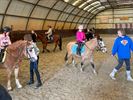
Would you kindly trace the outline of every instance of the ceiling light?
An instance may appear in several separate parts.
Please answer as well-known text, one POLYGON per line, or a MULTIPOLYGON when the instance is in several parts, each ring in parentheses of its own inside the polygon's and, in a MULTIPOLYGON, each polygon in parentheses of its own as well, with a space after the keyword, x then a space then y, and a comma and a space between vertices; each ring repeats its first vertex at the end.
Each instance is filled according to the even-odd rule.
POLYGON ((64 0, 65 2, 69 2, 69 0, 64 0))
POLYGON ((86 4, 92 1, 93 0, 87 0, 87 1, 80 5, 79 8, 81 8, 86 4))
POLYGON ((75 5, 74 6, 80 2, 82 0, 77 0, 71 5, 75 5))

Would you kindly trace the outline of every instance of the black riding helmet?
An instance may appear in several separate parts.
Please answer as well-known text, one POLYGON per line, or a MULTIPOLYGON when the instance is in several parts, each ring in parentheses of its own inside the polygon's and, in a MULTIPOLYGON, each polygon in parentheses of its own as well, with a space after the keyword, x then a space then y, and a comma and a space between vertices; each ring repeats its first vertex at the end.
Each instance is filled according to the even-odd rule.
POLYGON ((11 32, 11 28, 7 26, 5 26, 4 28, 3 26, 2 32, 5 32, 3 33, 7 32, 11 32))

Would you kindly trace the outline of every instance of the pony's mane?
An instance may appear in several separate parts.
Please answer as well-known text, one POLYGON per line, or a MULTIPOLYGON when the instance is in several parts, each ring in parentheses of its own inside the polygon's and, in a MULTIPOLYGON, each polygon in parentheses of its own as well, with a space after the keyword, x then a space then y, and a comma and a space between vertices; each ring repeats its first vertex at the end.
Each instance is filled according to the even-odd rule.
POLYGON ((91 43, 97 40, 98 39, 94 38, 88 41, 87 42, 87 43, 91 43))
POLYGON ((95 48, 97 45, 97 39, 95 37, 94 39, 90 39, 92 40, 86 42, 86 46, 87 45, 91 48, 95 48))
POLYGON ((13 50, 18 49, 21 45, 27 43, 23 40, 19 40, 15 42, 8 46, 8 49, 12 49, 13 50))

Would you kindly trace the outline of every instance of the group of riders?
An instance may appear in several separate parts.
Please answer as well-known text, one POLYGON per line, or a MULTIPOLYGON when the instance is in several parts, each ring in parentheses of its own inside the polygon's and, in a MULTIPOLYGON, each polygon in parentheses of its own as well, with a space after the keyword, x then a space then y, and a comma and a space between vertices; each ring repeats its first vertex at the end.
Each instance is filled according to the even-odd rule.
MULTIPOLYGON (((84 29, 83 25, 79 25, 78 30, 76 34, 76 40, 78 45, 77 50, 77 54, 80 55, 81 55, 81 49, 85 43, 85 41, 88 41, 94 38, 95 34, 95 30, 94 28, 90 29, 89 29, 85 32, 84 33, 84 29)), ((2 59, 4 55, 4 52, 7 46, 11 44, 11 41, 9 35, 12 29, 11 28, 6 26, 6 28, 5 26, 2 30, 2 34, 0 34, 0 53, 1 51, 0 56, 0 62, 2 62, 2 59)), ((48 31, 44 33, 47 35, 47 40, 52 41, 53 39, 53 30, 51 26, 49 24, 48 29, 48 31)), ((35 30, 32 30, 31 33, 32 38, 34 43, 36 43, 37 34, 33 31, 35 30)), ((100 37, 99 39, 101 39, 100 37)))
MULTIPOLYGON (((118 36, 115 41, 114 44, 112 51, 112 56, 114 56, 117 52, 118 56, 118 65, 114 68, 110 74, 110 76, 114 81, 115 79, 115 75, 121 67, 123 64, 124 61, 126 63, 126 67, 127 79, 129 81, 133 81, 133 78, 131 77, 130 66, 130 56, 131 58, 130 49, 132 49, 133 51, 133 44, 131 39, 129 38, 131 37, 126 36, 125 32, 122 30, 118 30, 118 36), (124 49, 128 54, 123 53, 124 49)), ((30 85, 34 83, 34 73, 36 74, 37 80, 38 81, 36 86, 37 88, 41 86, 42 84, 40 77, 39 71, 38 70, 39 50, 37 46, 36 47, 36 42, 37 34, 33 31, 31 31, 30 38, 26 39, 26 40, 31 42, 32 46, 37 53, 36 52, 37 57, 34 61, 34 59, 30 59, 30 82, 29 80, 28 85, 30 85)), ((81 49, 85 44, 86 41, 89 41, 95 37, 96 33, 94 28, 90 29, 89 28, 85 34, 83 25, 79 25, 78 27, 78 31, 76 33, 76 44, 78 45, 77 48, 77 55, 82 56, 81 53, 81 49)), ((9 35, 12 30, 11 28, 6 26, 2 30, 2 34, 0 34, 0 62, 3 62, 4 54, 7 47, 7 46, 11 45, 11 41, 9 35)), ((47 26, 49 27, 49 30, 44 34, 47 34, 47 38, 50 39, 52 39, 53 31, 51 26, 47 26)), ((102 38, 99 36, 97 36, 97 39, 102 41, 102 38)))

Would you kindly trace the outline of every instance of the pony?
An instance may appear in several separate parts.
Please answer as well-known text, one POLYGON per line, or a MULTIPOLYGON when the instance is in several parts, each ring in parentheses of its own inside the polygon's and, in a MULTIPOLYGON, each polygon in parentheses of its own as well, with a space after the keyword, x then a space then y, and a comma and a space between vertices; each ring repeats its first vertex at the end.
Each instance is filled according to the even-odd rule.
POLYGON ((30 42, 29 42, 25 40, 21 40, 17 41, 8 46, 5 51, 6 54, 5 59, 3 63, 0 63, 0 67, 2 67, 6 68, 7 72, 7 90, 12 90, 11 83, 11 75, 14 70, 15 78, 15 80, 17 88, 22 88, 22 86, 19 81, 18 75, 19 71, 19 67, 22 61, 26 56, 27 58, 29 54, 30 55, 30 57, 35 58, 35 57, 34 55, 36 54, 31 55, 30 54, 31 53, 28 53, 26 48, 31 45, 30 42))
MULTIPOLYGON (((47 39, 47 35, 45 34, 40 34, 42 33, 38 34, 37 35, 37 39, 38 39, 42 42, 43 48, 42 53, 46 52, 45 51, 45 49, 48 53, 49 52, 51 51, 47 49, 47 46, 49 42, 47 39)), ((55 53, 55 51, 57 47, 58 44, 60 50, 62 50, 62 38, 60 34, 54 34, 53 37, 53 41, 51 42, 55 43, 55 46, 53 50, 55 53)))
POLYGON ((67 51, 65 57, 65 61, 67 65, 68 62, 68 60, 71 56, 72 58, 72 62, 74 66, 75 64, 74 57, 81 57, 82 61, 81 59, 81 71, 83 71, 83 67, 85 59, 88 59, 93 69, 93 72, 96 74, 95 66, 93 60, 93 55, 94 49, 97 47, 98 43, 97 45, 97 40, 98 39, 95 38, 91 39, 92 40, 86 42, 85 44, 81 49, 81 56, 77 55, 76 50, 77 52, 77 48, 78 44, 77 46, 76 42, 69 42, 67 45, 67 51))

